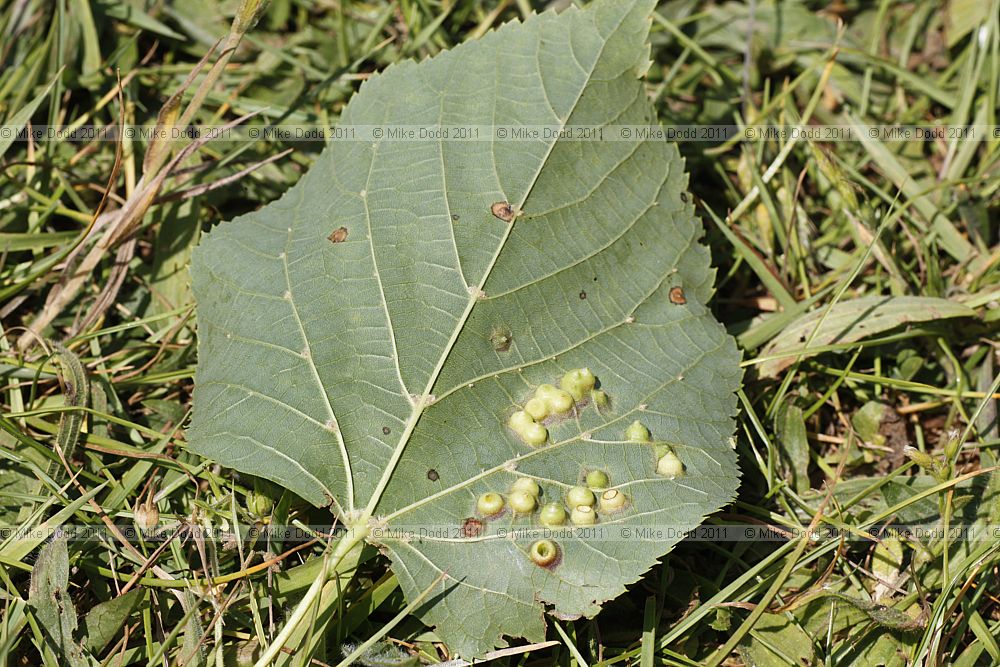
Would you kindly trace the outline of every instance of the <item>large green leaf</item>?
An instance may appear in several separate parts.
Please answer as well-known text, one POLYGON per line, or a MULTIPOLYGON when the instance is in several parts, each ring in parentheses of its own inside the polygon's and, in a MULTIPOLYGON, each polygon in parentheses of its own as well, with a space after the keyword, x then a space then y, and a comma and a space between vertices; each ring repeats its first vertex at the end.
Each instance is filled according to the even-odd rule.
MULTIPOLYGON (((296 186, 276 203, 214 229, 193 255, 192 274, 199 307, 199 361, 190 447, 231 467, 276 481, 317 505, 325 505, 390 555, 400 584, 411 600, 446 571, 443 589, 421 608, 423 618, 461 655, 480 655, 509 636, 544 637, 544 605, 561 616, 592 615, 650 568, 689 529, 733 498, 739 477, 730 440, 740 374, 737 348, 706 307, 714 276, 688 196, 682 161, 674 145, 656 141, 382 141, 333 142, 296 186), (483 491, 506 491, 519 474, 537 478, 545 501, 556 501, 591 468, 603 468, 631 500, 627 511, 600 517, 597 535, 579 532, 557 537, 561 557, 557 567, 537 567, 524 555, 536 534, 501 535, 503 529, 536 526, 536 518, 505 515, 469 538, 460 529, 483 491), (604 412, 583 403, 573 416, 549 426, 550 442, 536 450, 506 428, 507 417, 539 386, 578 366, 591 368, 612 402, 604 412), (625 442, 623 431, 636 418, 649 427, 655 440, 671 443, 688 470, 683 478, 657 476, 655 445, 625 442), (505 200, 521 212, 511 224, 494 217, 490 207, 505 200), (448 535, 409 536, 405 529, 447 529, 448 535), (498 344, 496 332, 510 333, 509 345, 498 344), (647 527, 671 528, 674 532, 640 533, 647 527)), ((650 0, 615 1, 533 17, 421 63, 403 62, 366 82, 342 115, 342 125, 646 125, 656 121, 639 78, 647 66, 650 0)))

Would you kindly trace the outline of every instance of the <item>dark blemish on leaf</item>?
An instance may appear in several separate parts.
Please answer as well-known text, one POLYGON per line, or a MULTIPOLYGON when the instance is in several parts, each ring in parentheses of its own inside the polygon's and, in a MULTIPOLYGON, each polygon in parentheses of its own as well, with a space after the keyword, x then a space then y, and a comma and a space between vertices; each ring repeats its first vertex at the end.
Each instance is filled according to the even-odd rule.
POLYGON ((348 235, 348 230, 345 226, 341 226, 335 230, 327 237, 331 242, 335 244, 343 242, 347 239, 348 235))
POLYGON ((678 305, 682 305, 686 303, 686 298, 683 290, 680 286, 675 286, 670 289, 669 294, 669 299, 671 303, 678 305))
POLYGON ((452 214, 451 217, 452 221, 456 221, 455 222, 459 221, 460 217, 458 214, 452 214))
POLYGON ((495 329, 491 332, 490 339, 491 345, 496 352, 506 352, 510 349, 512 341, 512 336, 509 330, 503 329, 495 329))
POLYGON ((465 537, 479 537, 484 531, 484 525, 482 521, 474 517, 470 517, 463 520, 462 532, 465 537))
POLYGON ((386 426, 385 425, 382 429, 383 434, 388 435, 392 432, 391 431, 390 427, 386 426))
POLYGON ((682 202, 687 203, 688 201, 688 196, 686 192, 681 192, 680 197, 682 202))
POLYGON ((579 296, 579 297, 581 300, 585 300, 587 298, 587 294, 586 291, 580 291, 579 296))
POLYGON ((511 205, 506 201, 502 201, 500 202, 495 202, 491 207, 492 214, 499 219, 506 222, 511 222, 514 217, 514 211, 511 205))
POLYGON ((438 472, 434 468, 428 469, 426 476, 428 480, 432 481, 438 481, 440 477, 438 472))

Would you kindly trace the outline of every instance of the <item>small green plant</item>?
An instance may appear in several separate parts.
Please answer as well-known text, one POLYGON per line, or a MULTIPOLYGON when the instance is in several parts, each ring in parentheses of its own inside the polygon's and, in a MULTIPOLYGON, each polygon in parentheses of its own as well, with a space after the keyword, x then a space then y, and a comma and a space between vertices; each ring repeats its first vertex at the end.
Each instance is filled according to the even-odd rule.
POLYGON ((273 509, 274 503, 273 499, 264 493, 259 492, 255 490, 252 490, 247 493, 246 500, 246 509, 253 517, 265 517, 270 514, 273 509))

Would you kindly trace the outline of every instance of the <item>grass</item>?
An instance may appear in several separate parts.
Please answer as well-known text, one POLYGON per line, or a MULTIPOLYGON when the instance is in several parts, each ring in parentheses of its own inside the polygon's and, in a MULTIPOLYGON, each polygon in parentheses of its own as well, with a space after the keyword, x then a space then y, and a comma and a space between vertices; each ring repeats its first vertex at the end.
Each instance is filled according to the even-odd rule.
MULTIPOLYGON (((801 123, 854 128, 856 140, 738 140, 681 143, 718 274, 714 309, 742 344, 747 372, 737 442, 743 474, 739 498, 706 528, 755 523, 788 532, 787 541, 688 541, 594 620, 552 621, 547 644, 496 659, 507 665, 1000 664, 1000 539, 868 537, 869 527, 925 521, 941 526, 1000 526, 998 331, 1000 327, 1000 139, 994 134, 901 143, 866 135, 871 125, 997 125, 1000 72, 1000 8, 995 0, 944 3, 860 2, 723 3, 672 0, 657 7, 648 88, 666 125, 792 126, 801 123), (871 296, 940 298, 968 314, 945 319, 923 301, 892 314, 885 329, 845 340, 835 326, 860 312, 857 299, 871 296), (804 340, 782 341, 781 334, 808 311, 821 323, 804 340), (807 539, 806 529, 835 529, 853 539, 807 539)), ((210 142, 182 155, 183 144, 126 138, 122 142, 0 141, 0 372, 2 376, 0 523, 29 529, 70 524, 109 528, 103 542, 69 542, 67 594, 87 618, 93 653, 102 664, 253 664, 323 565, 324 535, 305 545, 269 538, 233 544, 198 543, 181 534, 165 545, 144 542, 132 520, 202 526, 319 523, 318 514, 263 481, 232 475, 185 451, 184 435, 195 360, 196 323, 185 268, 201 230, 279 197, 315 160, 322 143, 210 142)), ((7 124, 129 126, 211 126, 256 113, 247 123, 332 123, 361 80, 394 61, 429 56, 531 12, 533 2, 359 1, 272 0, 266 8, 227 0, 126 3, 83 0, 21 0, 0 9, 0 114, 7 124)), ((414 617, 381 556, 366 550, 344 564, 315 615, 304 619, 280 657, 292 664, 334 664, 357 649, 363 660, 443 662, 451 656, 414 617)), ((42 537, 0 541, 0 663, 14 665, 65 664, 45 640, 46 614, 26 604, 31 571, 38 568, 42 537)))

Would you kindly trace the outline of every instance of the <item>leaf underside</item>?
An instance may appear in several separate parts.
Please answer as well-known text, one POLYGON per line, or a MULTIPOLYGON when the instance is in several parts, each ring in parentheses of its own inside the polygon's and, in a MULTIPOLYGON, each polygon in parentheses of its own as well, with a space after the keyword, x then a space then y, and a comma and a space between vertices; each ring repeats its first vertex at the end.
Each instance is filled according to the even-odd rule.
MULTIPOLYGON (((740 374, 736 345, 706 308, 715 276, 685 189, 684 165, 675 146, 664 142, 498 141, 333 142, 299 183, 276 203, 215 228, 194 253, 191 272, 199 310, 199 361, 189 448, 238 470, 273 480, 348 521, 370 507, 378 523, 371 539, 387 552, 410 600, 447 572, 443 587, 419 611, 460 656, 480 656, 509 637, 544 638, 544 606, 562 617, 589 616, 639 578, 680 536, 619 538, 621 527, 690 529, 733 498, 739 479, 730 439, 740 374), (525 552, 538 535, 498 536, 498 529, 534 527, 534 518, 502 515, 471 538, 459 531, 482 492, 505 492, 519 475, 535 476, 544 502, 557 501, 595 467, 604 470, 630 500, 627 510, 599 518, 597 535, 582 532, 558 536, 559 562, 548 569, 532 564, 525 552), (549 425, 550 441, 537 449, 523 444, 505 422, 541 383, 556 383, 567 370, 590 367, 611 402, 605 410, 581 403, 571 416, 549 425), (623 441, 624 428, 638 418, 683 460, 688 474, 672 481, 657 475, 653 446, 623 441), (512 224, 494 217, 490 206, 505 201, 521 212, 512 224), (447 531, 412 540, 393 528, 447 531), (509 345, 496 345, 497 334, 509 335, 509 345), (679 286, 685 299, 668 297, 679 286)), ((638 78, 647 66, 650 1, 608 1, 512 24, 422 63, 402 62, 367 81, 342 114, 342 125, 649 125, 656 117, 638 78)))

